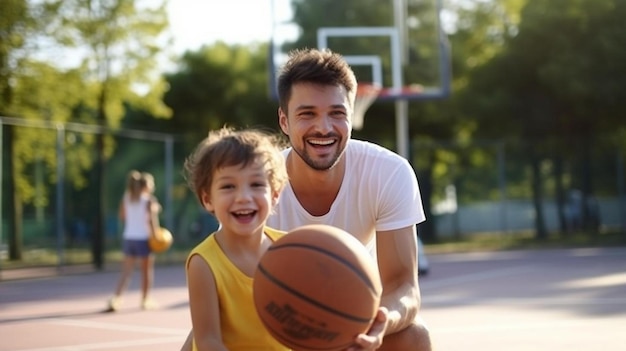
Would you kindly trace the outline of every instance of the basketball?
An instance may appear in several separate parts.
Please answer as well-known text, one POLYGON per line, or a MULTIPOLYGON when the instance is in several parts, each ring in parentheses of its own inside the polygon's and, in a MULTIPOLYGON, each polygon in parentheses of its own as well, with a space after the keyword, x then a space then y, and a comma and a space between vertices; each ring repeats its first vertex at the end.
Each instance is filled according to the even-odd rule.
POLYGON ((258 314, 265 327, 273 337, 286 346, 294 350, 307 351, 323 351, 342 350, 350 346, 357 335, 368 331, 377 313, 382 293, 382 285, 376 264, 366 248, 353 236, 338 228, 325 225, 306 225, 293 230, 273 243, 260 260, 253 278, 253 291, 254 303, 258 314))
POLYGON ((161 227, 157 230, 156 236, 150 236, 148 242, 151 251, 155 253, 160 253, 168 250, 171 246, 173 242, 173 237, 170 231, 165 228, 161 227))

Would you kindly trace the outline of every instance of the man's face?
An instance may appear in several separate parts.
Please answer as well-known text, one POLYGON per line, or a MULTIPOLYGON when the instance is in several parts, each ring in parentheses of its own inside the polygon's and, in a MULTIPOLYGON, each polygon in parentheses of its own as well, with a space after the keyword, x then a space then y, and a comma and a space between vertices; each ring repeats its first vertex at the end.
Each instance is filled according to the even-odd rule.
POLYGON ((346 147, 347 142, 351 136, 351 125, 352 108, 349 103, 348 94, 343 86, 321 85, 306 83, 300 83, 293 85, 287 111, 279 110, 279 123, 283 132, 287 135, 294 151, 312 168, 318 170, 327 170, 331 168, 337 163, 346 147))

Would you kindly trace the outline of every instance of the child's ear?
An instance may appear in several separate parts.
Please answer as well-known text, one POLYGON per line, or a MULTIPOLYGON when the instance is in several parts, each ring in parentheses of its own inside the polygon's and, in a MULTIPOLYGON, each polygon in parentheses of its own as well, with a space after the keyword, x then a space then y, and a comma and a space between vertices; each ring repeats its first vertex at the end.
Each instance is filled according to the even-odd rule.
POLYGON ((213 213, 214 209, 214 208, 211 202, 210 196, 208 193, 204 192, 203 192, 201 196, 201 201, 204 208, 211 213, 213 213))

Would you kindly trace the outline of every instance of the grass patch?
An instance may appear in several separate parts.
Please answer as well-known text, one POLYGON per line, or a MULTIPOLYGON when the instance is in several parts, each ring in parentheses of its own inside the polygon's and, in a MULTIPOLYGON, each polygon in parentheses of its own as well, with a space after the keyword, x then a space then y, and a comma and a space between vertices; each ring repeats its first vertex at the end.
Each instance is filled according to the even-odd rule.
MULTIPOLYGON (((0 269, 5 270, 42 267, 51 267, 61 265, 85 265, 92 264, 92 256, 90 248, 72 249, 65 249, 61 258, 59 256, 56 249, 48 248, 37 248, 35 249, 24 249, 22 260, 9 260, 4 256, 0 262, 0 269)), ((173 248, 166 252, 155 255, 155 264, 184 263, 189 251, 188 249, 179 249, 173 248)), ((105 265, 117 265, 123 261, 123 254, 120 249, 106 251, 103 258, 105 265)))
POLYGON ((425 249, 426 253, 450 253, 457 252, 490 251, 525 249, 545 249, 568 248, 591 247, 603 247, 626 246, 626 234, 619 231, 610 231, 592 234, 581 232, 572 234, 565 236, 554 233, 550 234, 547 238, 539 239, 535 237, 534 232, 529 232, 504 233, 488 233, 476 234, 464 238, 456 239, 441 240, 436 243, 425 243, 425 249))

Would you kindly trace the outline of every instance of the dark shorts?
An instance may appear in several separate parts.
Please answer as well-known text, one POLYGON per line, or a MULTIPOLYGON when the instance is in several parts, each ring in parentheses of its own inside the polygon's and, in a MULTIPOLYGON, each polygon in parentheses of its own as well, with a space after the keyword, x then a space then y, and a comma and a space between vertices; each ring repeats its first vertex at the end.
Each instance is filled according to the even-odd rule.
POLYGON ((123 240, 123 252, 126 256, 141 257, 146 257, 150 255, 151 251, 148 244, 148 240, 123 240))

